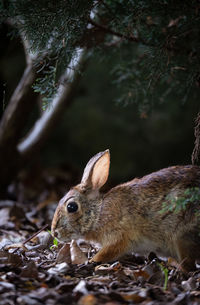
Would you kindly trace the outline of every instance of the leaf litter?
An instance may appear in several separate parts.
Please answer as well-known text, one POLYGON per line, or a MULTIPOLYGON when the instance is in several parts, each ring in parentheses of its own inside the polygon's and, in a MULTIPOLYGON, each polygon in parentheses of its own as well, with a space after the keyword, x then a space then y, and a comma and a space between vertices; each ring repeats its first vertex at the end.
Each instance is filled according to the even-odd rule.
MULTIPOLYGON (((71 304, 86 305, 99 305, 140 304, 144 305, 161 304, 183 305, 188 304, 195 305, 200 304, 200 269, 193 273, 183 274, 178 263, 173 258, 163 259, 159 258, 153 253, 149 253, 148 257, 139 256, 133 253, 117 261, 105 264, 89 263, 90 258, 97 252, 96 246, 87 244, 83 241, 73 241, 67 244, 61 244, 53 239, 49 231, 51 222, 58 198, 63 195, 63 190, 54 185, 48 186, 44 184, 43 189, 40 185, 40 192, 34 192, 25 185, 20 188, 14 188, 16 200, 0 200, 0 305, 38 305, 42 304, 53 305, 71 304)), ((48 180, 56 182, 56 177, 48 180)))

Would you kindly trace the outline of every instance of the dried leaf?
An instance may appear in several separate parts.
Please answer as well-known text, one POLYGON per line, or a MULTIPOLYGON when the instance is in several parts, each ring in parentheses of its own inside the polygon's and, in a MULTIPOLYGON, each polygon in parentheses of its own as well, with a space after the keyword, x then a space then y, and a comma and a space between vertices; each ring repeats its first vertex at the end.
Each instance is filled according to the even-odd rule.
POLYGON ((71 263, 71 257, 70 248, 70 244, 66 244, 59 250, 56 261, 58 263, 66 262, 67 263, 71 263))
POLYGON ((8 222, 10 217, 9 215, 10 213, 10 208, 2 208, 0 211, 0 227, 1 227, 5 226, 8 222))
POLYGON ((191 291, 190 293, 191 295, 196 297, 200 297, 200 291, 196 290, 195 291, 191 291))
POLYGON ((0 251, 0 263, 2 264, 6 264, 6 265, 10 264, 12 266, 16 267, 21 265, 22 264, 22 260, 21 256, 20 256, 16 254, 10 253, 6 251, 0 251))
POLYGON ((15 248, 13 249, 20 248, 24 251, 24 252, 28 250, 25 245, 21 242, 20 243, 16 243, 5 246, 6 247, 3 249, 8 250, 15 248))
POLYGON ((102 264, 95 267, 95 272, 99 274, 107 274, 109 272, 116 272, 122 270, 122 265, 118 262, 113 263, 112 265, 108 264, 102 264))
POLYGON ((187 281, 182 281, 181 284, 182 288, 186 291, 195 290, 197 287, 197 285, 196 281, 194 277, 190 277, 187 281))
POLYGON ((145 300, 145 297, 140 296, 139 294, 133 293, 127 293, 125 294, 121 293, 121 295, 125 301, 137 303, 140 303, 145 300))
POLYGON ((109 275, 105 276, 96 276, 92 277, 92 278, 89 283, 92 283, 96 285, 104 285, 109 284, 110 286, 110 280, 111 280, 109 275))
POLYGON ((98 304, 98 302, 97 298, 93 295, 91 294, 87 294, 89 295, 82 296, 78 302, 78 305, 94 305, 98 304))
POLYGON ((150 274, 148 273, 146 272, 148 271, 142 270, 137 270, 133 272, 134 277, 137 279, 140 277, 145 278, 143 279, 148 280, 150 278, 150 274))
POLYGON ((88 260, 86 256, 81 250, 78 246, 75 240, 72 240, 71 244, 70 245, 70 251, 72 264, 83 264, 87 262, 88 260))
POLYGON ((176 298, 175 297, 174 304, 181 304, 179 305, 184 304, 188 304, 187 297, 188 299, 187 294, 185 291, 184 293, 180 293, 176 298))
POLYGON ((53 267, 48 270, 48 273, 51 274, 57 274, 55 275, 62 273, 66 273, 69 269, 69 267, 67 263, 66 262, 62 262, 64 263, 57 264, 53 267))
POLYGON ((0 281, 0 293, 2 293, 8 290, 15 290, 15 285, 11 283, 0 281))
MULTIPOLYGON (((18 297, 17 298, 16 300, 17 304, 25 304, 34 305, 38 305, 38 300, 32 298, 31 296, 27 295, 22 295, 18 297)), ((41 304, 40 302, 39 304, 41 304)))
POLYGON ((115 271, 115 272, 121 270, 122 270, 122 265, 118 262, 113 263, 110 267, 110 270, 115 271))
POLYGON ((89 294, 88 293, 88 291, 86 287, 86 282, 85 280, 81 280, 76 286, 73 290, 73 292, 79 292, 85 295, 89 294))
POLYGON ((30 240, 37 243, 40 243, 38 244, 42 245, 46 247, 51 246, 49 245, 53 242, 53 238, 52 236, 49 232, 43 231, 41 232, 35 237, 30 240))
POLYGON ((177 261, 177 260, 171 257, 169 257, 167 262, 169 266, 175 267, 176 268, 180 270, 181 268, 180 262, 179 264, 177 261))
POLYGON ((37 280, 38 276, 38 271, 36 265, 34 261, 30 261, 23 269, 20 275, 21 277, 28 278, 36 278, 37 280))
POLYGON ((107 274, 110 267, 110 265, 108 264, 100 264, 102 265, 97 265, 95 268, 95 273, 99 274, 103 274, 101 275, 106 274, 107 274))

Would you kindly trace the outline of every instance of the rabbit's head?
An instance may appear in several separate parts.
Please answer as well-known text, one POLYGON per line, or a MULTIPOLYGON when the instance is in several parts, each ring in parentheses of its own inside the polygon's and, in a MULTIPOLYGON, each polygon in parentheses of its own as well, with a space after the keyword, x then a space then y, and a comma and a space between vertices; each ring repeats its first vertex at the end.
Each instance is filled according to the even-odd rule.
POLYGON ((56 237, 61 241, 66 242, 70 241, 71 239, 84 238, 84 235, 94 230, 98 225, 99 217, 101 208, 102 200, 102 196, 99 191, 104 184, 107 180, 109 173, 110 157, 109 150, 99 153, 92 158, 90 160, 85 167, 81 182, 81 183, 74 187, 70 189, 68 193, 61 199, 55 212, 52 223, 52 234, 56 237))

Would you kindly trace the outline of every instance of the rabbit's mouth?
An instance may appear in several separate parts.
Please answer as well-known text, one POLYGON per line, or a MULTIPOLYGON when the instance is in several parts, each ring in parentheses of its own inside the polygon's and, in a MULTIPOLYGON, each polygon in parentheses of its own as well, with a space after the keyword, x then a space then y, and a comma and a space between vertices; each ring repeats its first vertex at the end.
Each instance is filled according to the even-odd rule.
POLYGON ((54 236, 57 240, 58 239, 59 242, 69 242, 70 240, 71 239, 67 237, 63 234, 64 232, 62 234, 62 230, 56 229, 52 232, 53 238, 54 236))
POLYGON ((72 239, 77 239, 77 234, 76 234, 73 232, 68 232, 68 234, 70 235, 66 236, 67 229, 61 229, 55 228, 57 229, 54 229, 52 233, 53 237, 54 237, 59 240, 58 241, 62 243, 66 243, 71 242, 72 239))

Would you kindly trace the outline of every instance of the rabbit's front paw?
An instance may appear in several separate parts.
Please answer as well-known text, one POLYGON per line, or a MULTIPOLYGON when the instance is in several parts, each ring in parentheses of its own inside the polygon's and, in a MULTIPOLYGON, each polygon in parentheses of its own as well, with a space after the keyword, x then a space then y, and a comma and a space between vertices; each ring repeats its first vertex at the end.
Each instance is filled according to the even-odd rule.
POLYGON ((122 242, 118 242, 109 246, 104 247, 88 262, 100 262, 102 263, 109 262, 113 261, 121 256, 126 252, 125 249, 126 248, 125 245, 124 240, 122 244, 122 242))

